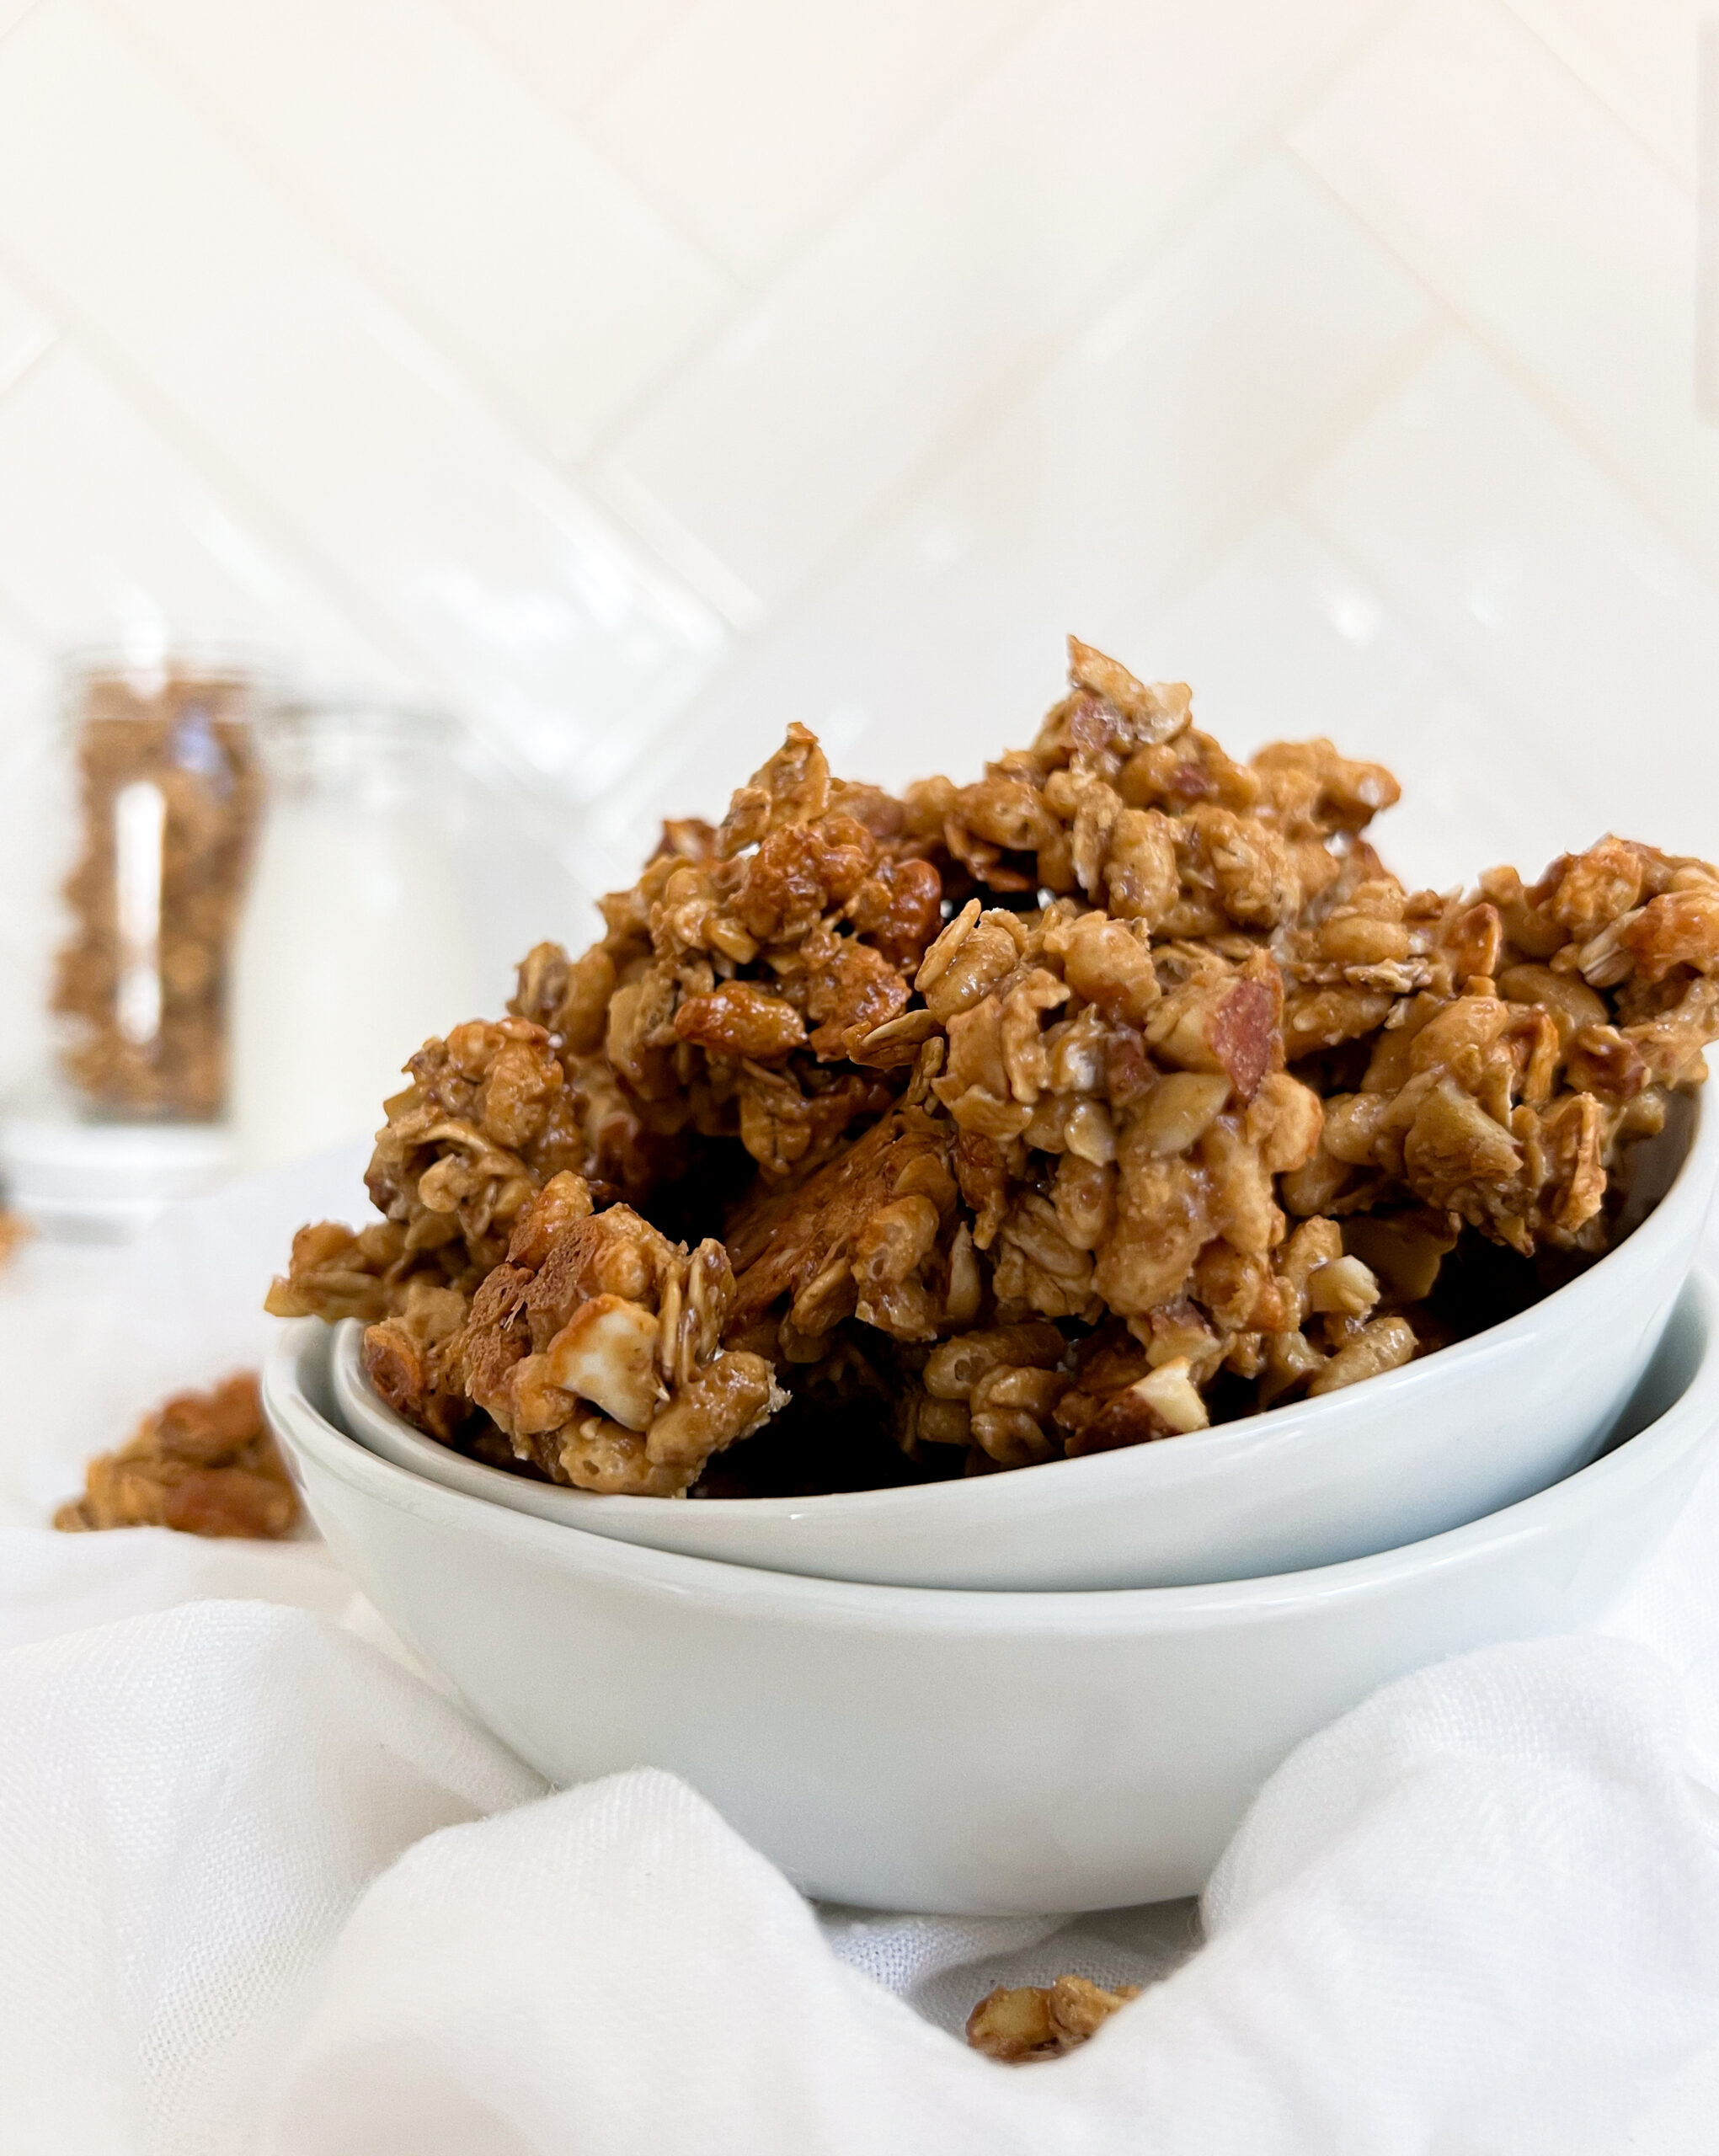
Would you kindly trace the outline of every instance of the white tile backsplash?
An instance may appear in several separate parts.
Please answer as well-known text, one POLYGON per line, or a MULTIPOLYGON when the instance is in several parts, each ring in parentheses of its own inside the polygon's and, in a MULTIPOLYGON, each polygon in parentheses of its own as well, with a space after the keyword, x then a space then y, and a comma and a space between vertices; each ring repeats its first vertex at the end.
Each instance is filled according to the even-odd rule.
POLYGON ((1509 739, 1528 750, 1548 785, 1572 781, 1618 828, 1687 851, 1712 848, 1719 775, 1719 614, 1704 571, 1473 345, 1454 340, 1349 439, 1302 490, 1308 516, 1451 656, 1482 696, 1496 699, 1509 739))
POLYGON ((720 647, 720 623, 667 569, 643 559, 561 473, 525 448, 439 355, 80 0, 51 0, 0 44, 0 242, 64 307, 87 318, 177 413, 380 607, 431 667, 519 725, 558 775, 582 786, 665 714, 720 647), (105 177, 117 162, 129 175, 123 201, 105 177))
POLYGON ((1507 855, 1529 865, 1608 821, 1719 854, 1719 365, 1697 405, 1695 52, 1698 0, 0 0, 0 798, 29 804, 0 846, 0 1080, 40 1046, 40 992, 59 861, 49 684, 56 645, 150 626, 284 646, 308 670, 453 704, 475 724, 468 846, 488 963, 514 931, 579 933, 579 894, 630 872, 656 814, 716 806, 797 717, 819 725, 843 763, 894 780, 1026 739, 1057 686, 1066 629, 1113 643, 1140 671, 1191 678, 1202 718, 1236 743, 1316 730, 1396 766, 1409 794, 1380 835, 1408 874, 1446 882, 1507 855))
POLYGON ((1625 819, 1610 813, 1603 776, 1588 766, 1543 753, 1527 730, 1503 720, 1497 703, 1457 687, 1430 696, 1417 709, 1404 712, 1390 759, 1403 786, 1403 797, 1371 833, 1389 864, 1407 880, 1435 889, 1471 888, 1482 869, 1508 862, 1531 878, 1562 851, 1582 846, 1625 819))
POLYGON ((1375 583, 1337 554, 1294 511, 1279 510, 1251 526, 1240 542, 1177 604, 1146 619, 1129 641, 1135 663, 1157 678, 1182 679, 1196 686, 1197 722, 1238 752, 1250 753, 1269 740, 1324 735, 1338 739, 1352 755, 1401 761, 1404 743, 1428 704, 1457 689, 1450 668, 1375 583))
POLYGON ((52 320, 25 296, 14 281, 0 272, 0 398, 13 387, 54 341, 56 332, 52 320))
POLYGON ((726 308, 729 280, 603 157, 564 128, 480 41, 419 0, 109 0, 142 46, 194 93, 198 107, 350 242, 371 277, 471 372, 498 391, 557 456, 579 450, 726 308))
POLYGON ((1694 55, 1701 24, 1713 18, 1711 0, 1508 0, 1514 13, 1686 184, 1694 184, 1698 164, 1694 55))
POLYGON ((1197 575, 1215 544, 1282 486, 1286 467, 1368 406, 1378 381, 1424 332, 1431 314, 1424 293, 1372 239, 1288 163, 1273 159, 1256 166, 1193 227, 1080 323, 1044 377, 951 463, 891 530, 913 580, 936 589, 939 617, 967 623, 987 646, 1001 631, 1012 648, 977 660, 993 694, 1003 692, 1028 644, 1086 622, 1083 636, 1128 638, 1166 591, 1197 575))
POLYGON ((291 657, 323 680, 389 680, 387 663, 317 589, 265 552, 194 462, 150 425, 83 351, 65 343, 47 352, 0 404, 0 503, 29 502, 29 519, 0 515, 0 600, 51 648, 89 644, 160 650, 177 634, 291 657))
POLYGON ((1719 431, 1704 424, 1697 410, 1695 362, 1695 211, 1692 198, 1497 0, 1423 0, 1291 134, 1294 147, 1482 334, 1511 358, 1624 479, 1719 568, 1719 431))
POLYGON ((1290 11, 1266 0, 1211 0, 1197 9, 1088 0, 1058 8, 1014 46, 975 90, 758 298, 620 435, 612 456, 771 606, 798 590, 866 516, 964 432, 1012 371, 1042 366, 1136 252, 1169 231, 1268 115, 1321 69, 1369 13, 1364 0, 1309 0, 1290 11))
POLYGON ((674 206, 682 221, 738 272, 755 278, 831 218, 859 184, 941 112, 1048 3, 1042 0, 698 0, 590 112, 590 131, 619 166, 674 206))
MULTIPOLYGON (((626 778, 602 808, 606 849, 618 867, 659 814, 721 799, 797 718, 845 730, 844 755, 866 775, 897 780, 932 768, 975 773, 987 755, 1028 739, 1059 689, 1067 631, 1108 645, 1155 676, 1182 667, 1156 617, 1311 454, 1391 363, 1415 350, 1429 315, 1420 288, 1287 159, 1252 170, 1193 229, 1087 317, 1032 394, 1008 410, 764 643, 757 661, 694 707, 661 757, 626 778)), ((1269 664, 1268 627, 1248 623, 1240 632, 1269 664)))
POLYGON ((521 81, 563 115, 579 116, 633 66, 646 57, 691 7, 694 0, 443 0, 447 11, 505 61, 521 81))

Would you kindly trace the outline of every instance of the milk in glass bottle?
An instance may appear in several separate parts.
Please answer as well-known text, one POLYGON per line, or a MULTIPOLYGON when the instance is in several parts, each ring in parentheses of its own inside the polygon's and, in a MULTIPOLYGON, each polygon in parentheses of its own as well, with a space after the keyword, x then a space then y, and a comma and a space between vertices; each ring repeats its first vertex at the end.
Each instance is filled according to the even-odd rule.
POLYGON ((427 1038, 473 1015, 478 1004, 473 940, 453 861, 451 726, 437 715, 367 702, 324 702, 283 707, 272 714, 261 736, 270 801, 235 955, 232 1030, 234 1122, 241 1165, 263 1168, 375 1130, 382 1121, 382 1101, 403 1086, 402 1064, 427 1038))

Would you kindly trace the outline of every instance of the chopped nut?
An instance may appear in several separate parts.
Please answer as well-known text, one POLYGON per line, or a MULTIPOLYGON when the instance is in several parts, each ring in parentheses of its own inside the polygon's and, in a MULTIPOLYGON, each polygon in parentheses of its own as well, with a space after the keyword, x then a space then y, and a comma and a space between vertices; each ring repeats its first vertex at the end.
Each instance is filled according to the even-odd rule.
POLYGON ((600 1294, 580 1304, 542 1353, 547 1381, 596 1406, 626 1428, 643 1432, 667 1391, 655 1375, 659 1322, 655 1311, 614 1294, 600 1294))
POLYGON ((1208 1427, 1209 1419, 1204 1404, 1191 1379, 1189 1360, 1179 1356, 1157 1367, 1128 1389, 1131 1394, 1161 1421, 1169 1433, 1184 1433, 1208 1427))
POLYGON ((1366 1316, 1379 1300, 1380 1289, 1377 1279, 1357 1256, 1340 1257, 1315 1268, 1307 1279, 1307 1305, 1310 1310, 1351 1317, 1366 1316))
POLYGON ((1310 1394, 1317 1396, 1337 1390, 1407 1364, 1415 1353, 1416 1342, 1412 1326, 1401 1317, 1385 1317, 1375 1320, 1333 1355, 1309 1385, 1310 1394))

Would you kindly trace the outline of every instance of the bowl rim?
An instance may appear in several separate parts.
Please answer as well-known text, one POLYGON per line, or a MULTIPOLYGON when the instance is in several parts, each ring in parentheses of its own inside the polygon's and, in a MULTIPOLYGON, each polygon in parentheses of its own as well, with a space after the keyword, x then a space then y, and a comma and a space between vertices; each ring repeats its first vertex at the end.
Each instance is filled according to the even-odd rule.
POLYGON ((323 1414, 303 1388, 305 1358, 320 1349, 325 1367, 331 1330, 316 1318, 294 1321, 275 1343, 264 1368, 264 1409, 296 1475, 301 1449, 321 1468, 366 1496, 455 1531, 475 1530, 531 1549, 559 1568, 618 1582, 635 1593, 720 1604, 739 1614, 846 1627, 948 1633, 1107 1635, 1200 1629, 1252 1620, 1289 1620, 1313 1607, 1377 1601, 1437 1577, 1469 1572, 1612 1508, 1695 1447, 1719 1448, 1719 1282, 1700 1264, 1680 1286, 1670 1321, 1694 1326, 1695 1366, 1680 1396, 1636 1435, 1562 1481, 1482 1518, 1393 1550, 1290 1573, 1192 1586, 1068 1590, 1011 1590, 910 1587, 835 1580, 695 1556, 575 1529, 433 1482, 372 1453, 323 1414))
MULTIPOLYGON (((807 1496, 697 1499, 699 1515, 719 1534, 725 1525, 792 1525, 817 1520, 851 1529, 873 1520, 881 1528, 905 1515, 917 1530, 972 1524, 1071 1497, 1070 1478, 1078 1472, 1082 1503, 1100 1503, 1126 1493, 1131 1499, 1235 1470, 1303 1442, 1310 1427, 1327 1440, 1390 1415, 1406 1401, 1457 1383, 1474 1364, 1499 1359, 1547 1326, 1579 1325, 1583 1304, 1604 1305, 1617 1261, 1649 1262, 1661 1243, 1674 1240, 1690 1212, 1705 1209, 1719 1171, 1719 1114, 1704 1112, 1704 1086, 1677 1097, 1689 1102, 1689 1143, 1664 1194, 1626 1238, 1583 1273, 1524 1310, 1430 1355, 1339 1391, 1264 1410, 1164 1442, 1038 1463, 1030 1471, 807 1496)), ((581 1514, 644 1525, 660 1516, 663 1497, 602 1493, 534 1482, 532 1517, 577 1527, 581 1514), (538 1508, 553 1502, 555 1519, 538 1508)), ((393 1426, 397 1439, 414 1453, 433 1446, 472 1471, 459 1477, 508 1510, 521 1511, 519 1477, 435 1444, 376 1395, 360 1366, 355 1375, 371 1412, 393 1426)), ((346 1320, 334 1326, 331 1358, 355 1358, 362 1321, 346 1320)))

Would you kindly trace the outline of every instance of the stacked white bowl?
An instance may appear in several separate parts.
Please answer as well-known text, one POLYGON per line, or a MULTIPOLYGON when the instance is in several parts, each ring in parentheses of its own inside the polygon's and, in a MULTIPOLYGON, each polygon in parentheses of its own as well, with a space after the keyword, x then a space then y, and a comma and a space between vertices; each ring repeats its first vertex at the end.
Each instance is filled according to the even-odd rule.
POLYGON ((1706 1460, 1719 1413, 1719 1294, 1692 1267, 1719 1165, 1719 1114, 1690 1117, 1668 1137, 1659 1202, 1597 1266, 1521 1315, 1433 1356, 1341 1393, 1160 1444, 970 1481, 812 1498, 675 1502, 593 1496, 508 1476, 425 1439, 382 1405, 361 1377, 355 1326, 291 1326, 266 1371, 264 1401, 319 1527, 386 1617, 521 1756, 562 1784, 642 1764, 679 1770, 808 1892, 867 1905, 956 1912, 1060 1911, 1142 1902, 1197 1891, 1259 1785, 1295 1744, 1391 1678, 1461 1648, 1591 1624, 1664 1535, 1706 1460))

